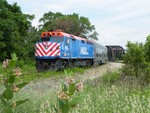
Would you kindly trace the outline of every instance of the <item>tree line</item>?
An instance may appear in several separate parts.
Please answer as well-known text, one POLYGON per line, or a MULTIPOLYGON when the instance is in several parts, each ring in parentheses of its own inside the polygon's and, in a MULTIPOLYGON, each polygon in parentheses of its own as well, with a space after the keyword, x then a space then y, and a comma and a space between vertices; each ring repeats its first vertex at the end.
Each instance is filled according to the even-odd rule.
POLYGON ((10 53, 16 53, 21 60, 28 61, 33 58, 34 58, 34 46, 37 40, 39 39, 41 32, 50 30, 59 29, 60 29, 68 33, 76 35, 85 38, 93 38, 97 40, 98 34, 95 29, 95 26, 91 24, 91 23, 88 18, 82 16, 78 16, 80 15, 75 13, 71 14, 62 14, 61 12, 57 12, 55 13, 50 11, 46 13, 40 18, 38 28, 33 27, 31 22, 34 18, 34 15, 25 14, 21 11, 21 7, 17 5, 17 3, 11 4, 13 5, 9 4, 6 0, 1 0, 0 3, 0 61, 1 61, 7 58, 10 58, 10 53))

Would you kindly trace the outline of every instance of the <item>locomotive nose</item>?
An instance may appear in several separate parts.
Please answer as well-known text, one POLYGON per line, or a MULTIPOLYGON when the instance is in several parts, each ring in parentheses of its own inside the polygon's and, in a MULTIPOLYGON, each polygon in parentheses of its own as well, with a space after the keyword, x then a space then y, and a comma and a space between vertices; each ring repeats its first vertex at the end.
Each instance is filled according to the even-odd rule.
POLYGON ((36 56, 43 57, 49 57, 50 58, 56 56, 60 56, 60 44, 59 43, 51 42, 43 42, 36 44, 35 49, 36 52, 35 53, 36 56))

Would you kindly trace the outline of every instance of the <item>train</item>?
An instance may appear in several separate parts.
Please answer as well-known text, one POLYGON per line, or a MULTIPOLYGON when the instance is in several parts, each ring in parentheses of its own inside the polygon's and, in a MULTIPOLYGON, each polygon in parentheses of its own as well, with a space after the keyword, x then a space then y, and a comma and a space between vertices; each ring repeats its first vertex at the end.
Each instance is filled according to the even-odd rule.
POLYGON ((105 63, 108 61, 107 52, 107 48, 104 46, 98 43, 97 41, 84 38, 67 33, 60 30, 53 30, 55 31, 50 31, 42 32, 40 39, 35 45, 35 51, 36 67, 37 71, 41 71, 50 70, 55 71, 62 70, 62 69, 70 67, 71 68, 78 66, 78 67, 91 66, 99 65, 100 64, 105 63))

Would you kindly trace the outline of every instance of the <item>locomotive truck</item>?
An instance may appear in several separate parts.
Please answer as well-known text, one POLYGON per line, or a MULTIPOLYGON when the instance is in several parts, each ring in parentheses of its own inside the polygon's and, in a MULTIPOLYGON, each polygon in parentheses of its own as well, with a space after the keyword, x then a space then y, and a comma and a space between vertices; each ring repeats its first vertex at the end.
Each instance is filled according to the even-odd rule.
POLYGON ((36 67, 37 71, 52 70, 56 71, 69 67, 82 66, 87 66, 96 65, 107 62, 108 58, 107 57, 107 48, 104 46, 100 44, 95 41, 83 38, 70 34, 64 32, 59 30, 55 30, 57 31, 51 31, 43 32, 40 37, 40 41, 36 42, 35 49, 36 67))

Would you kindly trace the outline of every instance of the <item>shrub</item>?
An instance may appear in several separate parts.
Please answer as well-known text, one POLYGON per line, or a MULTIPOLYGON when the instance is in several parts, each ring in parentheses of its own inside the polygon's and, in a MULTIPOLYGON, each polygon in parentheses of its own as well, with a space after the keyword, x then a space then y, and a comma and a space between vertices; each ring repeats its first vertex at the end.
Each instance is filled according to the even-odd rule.
POLYGON ((125 65, 122 69, 123 75, 126 76, 134 76, 138 78, 141 78, 143 81, 143 83, 147 83, 146 84, 150 82, 149 78, 150 76, 150 65, 148 61, 147 63, 147 54, 145 54, 145 50, 143 44, 139 43, 134 43, 128 42, 127 47, 127 51, 125 55, 123 56, 123 60, 125 64, 125 65))

